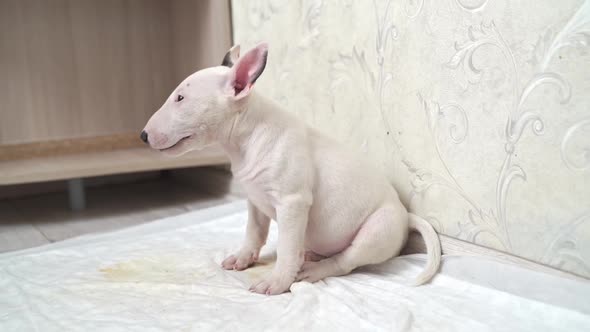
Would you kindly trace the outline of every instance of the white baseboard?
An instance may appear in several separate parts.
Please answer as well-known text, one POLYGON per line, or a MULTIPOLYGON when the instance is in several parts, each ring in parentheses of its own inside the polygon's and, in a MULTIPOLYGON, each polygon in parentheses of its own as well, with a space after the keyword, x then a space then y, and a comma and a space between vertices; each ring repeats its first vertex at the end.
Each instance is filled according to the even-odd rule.
MULTIPOLYGON (((498 260, 508 263, 528 268, 529 269, 554 275, 570 279, 587 282, 589 281, 587 278, 567 272, 563 271, 535 262, 506 253, 474 244, 444 235, 439 235, 443 255, 481 256, 498 260)), ((406 246, 401 254, 422 253, 426 252, 425 245, 420 235, 416 233, 411 233, 406 246)))

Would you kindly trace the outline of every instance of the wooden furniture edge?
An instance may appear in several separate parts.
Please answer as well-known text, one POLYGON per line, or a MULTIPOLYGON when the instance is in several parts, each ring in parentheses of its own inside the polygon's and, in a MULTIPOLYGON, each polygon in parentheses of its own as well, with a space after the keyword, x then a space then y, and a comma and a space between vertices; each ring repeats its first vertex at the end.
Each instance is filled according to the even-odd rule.
POLYGON ((102 152, 140 147, 144 144, 139 138, 139 133, 123 133, 119 134, 73 138, 35 142, 31 142, 16 144, 10 144, 0 145, 0 161, 9 161, 14 160, 68 155, 92 152, 102 152))
POLYGON ((219 147, 213 146, 200 151, 191 152, 179 157, 167 157, 158 152, 144 147, 98 152, 60 155, 51 157, 43 157, 5 161, 0 161, 0 185, 9 185, 92 177, 96 176, 181 168, 216 165, 228 163, 228 159, 219 147))

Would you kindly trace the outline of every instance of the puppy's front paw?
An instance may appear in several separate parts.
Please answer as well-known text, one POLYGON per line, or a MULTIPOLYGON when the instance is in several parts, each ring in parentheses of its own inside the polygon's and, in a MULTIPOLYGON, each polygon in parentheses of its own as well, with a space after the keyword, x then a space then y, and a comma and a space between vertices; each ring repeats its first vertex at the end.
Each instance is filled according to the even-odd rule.
POLYGON ((282 275, 273 271, 272 273, 250 287, 250 291, 255 292, 261 294, 271 295, 275 295, 283 293, 289 290, 290 287, 294 280, 294 277, 290 277, 287 275, 282 275))
POLYGON ((227 270, 238 270, 240 271, 245 269, 252 265, 258 260, 259 250, 249 249, 241 249, 239 252, 226 258, 222 263, 222 267, 227 270))

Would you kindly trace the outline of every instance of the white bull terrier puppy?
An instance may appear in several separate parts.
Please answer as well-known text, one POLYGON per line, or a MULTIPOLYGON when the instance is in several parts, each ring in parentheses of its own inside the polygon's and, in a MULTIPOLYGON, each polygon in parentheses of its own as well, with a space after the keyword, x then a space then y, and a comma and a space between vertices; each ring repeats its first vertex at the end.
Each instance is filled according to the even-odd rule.
POLYGON ((251 286, 250 290, 263 294, 279 294, 288 290, 294 281, 314 282, 327 277, 344 275, 361 266, 383 262, 399 254, 407 239, 409 229, 418 231, 424 237, 428 253, 427 267, 412 284, 418 285, 428 281, 437 272, 440 262, 441 248, 437 234, 429 223, 414 215, 409 214, 385 176, 358 155, 306 125, 276 104, 253 91, 254 84, 265 68, 268 51, 268 45, 263 42, 239 58, 239 46, 234 46, 225 57, 222 65, 201 70, 191 75, 181 83, 148 122, 140 137, 153 148, 171 155, 178 155, 216 143, 221 145, 229 157, 235 178, 241 182, 247 194, 249 213, 245 239, 240 250, 223 261, 221 266, 226 269, 244 270, 255 263, 267 238, 270 220, 277 220, 278 226, 277 261, 271 273, 251 286))

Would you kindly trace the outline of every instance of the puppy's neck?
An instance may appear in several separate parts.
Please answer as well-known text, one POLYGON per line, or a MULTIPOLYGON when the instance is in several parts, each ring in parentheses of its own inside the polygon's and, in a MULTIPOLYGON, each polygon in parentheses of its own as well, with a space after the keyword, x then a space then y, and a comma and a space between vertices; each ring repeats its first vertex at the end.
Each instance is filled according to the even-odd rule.
POLYGON ((260 146, 263 140, 269 139, 268 135, 262 133, 270 127, 276 128, 280 125, 280 121, 276 121, 282 112, 277 104, 253 91, 243 107, 227 121, 224 127, 220 132, 219 143, 228 155, 232 164, 239 164, 245 157, 246 153, 251 152, 253 146, 260 146), (252 144, 255 140, 257 144, 252 144))

